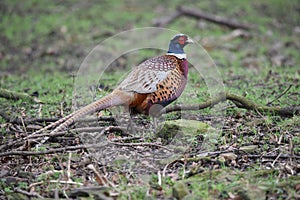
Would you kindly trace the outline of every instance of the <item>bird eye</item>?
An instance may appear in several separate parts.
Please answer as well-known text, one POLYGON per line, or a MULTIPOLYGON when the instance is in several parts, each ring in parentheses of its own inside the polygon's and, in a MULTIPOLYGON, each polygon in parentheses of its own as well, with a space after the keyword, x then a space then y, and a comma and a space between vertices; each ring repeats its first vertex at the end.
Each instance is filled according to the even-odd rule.
POLYGON ((186 39, 187 38, 182 36, 178 38, 178 43, 180 44, 184 44, 186 40, 186 39))

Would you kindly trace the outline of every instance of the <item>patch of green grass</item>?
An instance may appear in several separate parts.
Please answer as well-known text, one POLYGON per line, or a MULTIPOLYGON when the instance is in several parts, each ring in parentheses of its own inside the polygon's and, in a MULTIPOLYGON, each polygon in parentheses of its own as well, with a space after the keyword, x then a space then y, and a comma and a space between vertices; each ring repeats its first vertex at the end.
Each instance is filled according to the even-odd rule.
MULTIPOLYGON (((4 88, 14 91, 23 92, 30 94, 38 95, 38 97, 44 104, 42 108, 42 116, 47 117, 52 117, 57 110, 60 102, 65 102, 67 103, 66 107, 70 107, 72 90, 70 90, 72 83, 72 78, 66 74, 56 73, 50 76, 46 76, 41 73, 31 72, 31 74, 25 74, 24 76, 16 78, 14 75, 8 76, 1 79, 4 88)), ((34 104, 30 104, 21 100, 13 101, 1 98, 0 101, 3 106, 7 106, 17 110, 11 112, 14 112, 21 109, 26 115, 26 117, 30 117, 34 118, 38 116, 39 106, 34 104)))
POLYGON ((205 199, 225 199, 229 197, 229 192, 233 195, 242 195, 251 199, 261 198, 268 192, 274 195, 283 196, 288 196, 287 190, 290 186, 290 184, 294 185, 297 184, 297 181, 288 178, 282 179, 278 179, 278 172, 270 170, 252 171, 245 172, 241 173, 232 171, 227 169, 223 169, 221 170, 204 172, 199 174, 194 177, 189 178, 183 181, 188 187, 194 196, 205 199))

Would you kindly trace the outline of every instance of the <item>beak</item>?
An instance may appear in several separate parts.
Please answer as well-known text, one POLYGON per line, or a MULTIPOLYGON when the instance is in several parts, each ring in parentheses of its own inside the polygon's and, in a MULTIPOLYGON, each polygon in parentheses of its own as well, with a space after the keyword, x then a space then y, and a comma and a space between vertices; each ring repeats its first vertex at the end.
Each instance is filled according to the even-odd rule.
POLYGON ((192 41, 189 37, 188 39, 187 37, 186 44, 190 44, 194 43, 193 40, 192 41))

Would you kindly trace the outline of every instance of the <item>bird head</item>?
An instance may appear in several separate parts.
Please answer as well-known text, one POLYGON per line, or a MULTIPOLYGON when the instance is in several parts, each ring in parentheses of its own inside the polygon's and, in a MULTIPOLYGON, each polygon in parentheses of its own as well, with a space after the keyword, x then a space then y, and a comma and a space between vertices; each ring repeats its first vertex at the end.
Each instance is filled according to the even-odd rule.
POLYGON ((171 40, 169 46, 168 54, 172 54, 176 55, 179 54, 183 54, 185 55, 183 48, 188 44, 192 43, 194 42, 190 39, 184 34, 176 34, 171 40))

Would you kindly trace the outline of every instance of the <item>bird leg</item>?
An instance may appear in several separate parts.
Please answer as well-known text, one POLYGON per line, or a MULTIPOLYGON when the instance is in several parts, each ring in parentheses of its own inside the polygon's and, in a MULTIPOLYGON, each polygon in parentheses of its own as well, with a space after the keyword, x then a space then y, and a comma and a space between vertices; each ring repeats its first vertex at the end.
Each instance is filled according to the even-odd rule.
POLYGON ((155 104, 151 106, 149 110, 149 114, 153 119, 153 126, 154 132, 157 132, 158 131, 157 127, 158 129, 158 119, 162 116, 161 113, 162 115, 161 111, 164 107, 162 105, 158 104, 155 104))

